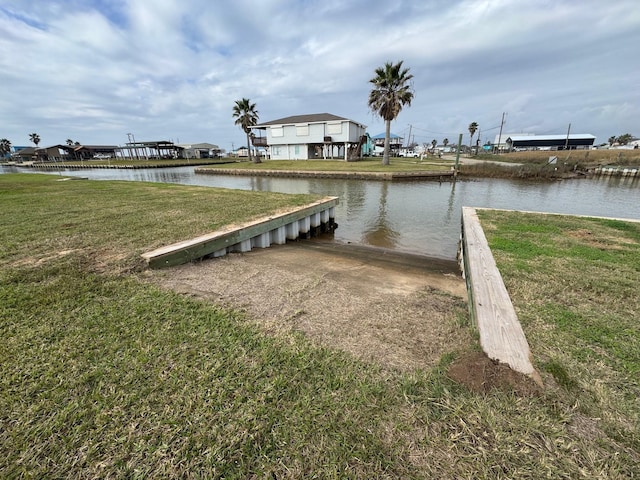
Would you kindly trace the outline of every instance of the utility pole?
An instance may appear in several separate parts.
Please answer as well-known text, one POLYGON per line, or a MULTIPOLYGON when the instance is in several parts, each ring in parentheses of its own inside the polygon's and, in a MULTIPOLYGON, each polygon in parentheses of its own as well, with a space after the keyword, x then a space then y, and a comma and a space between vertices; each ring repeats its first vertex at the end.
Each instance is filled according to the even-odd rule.
POLYGON ((569 138, 571 127, 571 123, 569 123, 567 134, 565 142, 565 150, 569 149, 568 148, 569 138))
POLYGON ((504 122, 505 112, 503 112, 500 127, 500 131, 498 139, 497 153, 499 154, 500 152, 500 148, 502 133, 504 122))

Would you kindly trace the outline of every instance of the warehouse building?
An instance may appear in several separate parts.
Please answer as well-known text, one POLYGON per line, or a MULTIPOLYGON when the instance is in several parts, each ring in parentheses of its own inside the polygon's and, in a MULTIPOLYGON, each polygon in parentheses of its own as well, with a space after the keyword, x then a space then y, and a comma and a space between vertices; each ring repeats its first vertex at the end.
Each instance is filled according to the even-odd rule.
POLYGON ((588 134, 565 134, 563 135, 512 135, 506 138, 506 146, 509 151, 518 150, 557 150, 590 149, 596 140, 595 136, 588 134))

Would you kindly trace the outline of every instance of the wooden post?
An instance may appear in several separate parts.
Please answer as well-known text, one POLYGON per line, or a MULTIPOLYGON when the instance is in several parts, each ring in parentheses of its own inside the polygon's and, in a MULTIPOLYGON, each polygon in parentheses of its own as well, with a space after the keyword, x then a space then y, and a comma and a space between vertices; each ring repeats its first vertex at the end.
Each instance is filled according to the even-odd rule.
POLYGON ((458 140, 456 156, 454 171, 454 178, 456 178, 458 173, 459 167, 459 162, 460 152, 462 143, 463 133, 459 134, 459 140, 458 140))

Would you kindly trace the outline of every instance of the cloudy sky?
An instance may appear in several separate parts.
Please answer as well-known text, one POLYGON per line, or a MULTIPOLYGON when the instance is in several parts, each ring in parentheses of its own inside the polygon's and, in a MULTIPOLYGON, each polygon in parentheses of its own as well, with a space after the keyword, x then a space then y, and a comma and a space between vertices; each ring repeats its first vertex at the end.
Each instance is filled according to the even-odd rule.
POLYGON ((233 101, 246 97, 255 102, 262 122, 292 115, 327 112, 364 123, 372 136, 384 131, 384 123, 367 108, 367 99, 375 67, 402 59, 414 77, 415 99, 392 124, 392 132, 406 136, 410 132, 418 144, 448 138, 453 142, 461 132, 468 144, 468 124, 479 123, 482 141, 495 138, 505 111, 504 133, 565 134, 571 123, 571 132, 596 134, 598 143, 627 132, 640 137, 640 3, 636 0, 96 0, 0 0, 0 137, 9 139, 14 145, 29 145, 29 133, 39 133, 42 146, 65 142, 67 137, 85 144, 125 144, 129 132, 138 140, 172 140, 180 143, 211 142, 227 150, 245 143, 244 133, 232 122, 233 101))

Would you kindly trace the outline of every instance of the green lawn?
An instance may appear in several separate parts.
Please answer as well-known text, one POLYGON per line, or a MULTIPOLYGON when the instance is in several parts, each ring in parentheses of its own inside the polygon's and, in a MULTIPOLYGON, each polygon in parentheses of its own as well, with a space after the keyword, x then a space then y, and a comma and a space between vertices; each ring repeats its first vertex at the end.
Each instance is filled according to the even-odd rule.
POLYGON ((573 401, 574 414, 601 443, 611 440, 617 443, 620 454, 631 453, 637 463, 640 446, 640 298, 640 222, 529 214, 480 210, 479 215, 489 242, 531 346, 537 367, 553 377, 560 397, 567 403, 573 401))
MULTIPOLYGON (((436 369, 401 372, 358 361, 343 352, 314 346, 300 336, 268 336, 239 312, 155 287, 147 279, 138 258, 142 251, 316 198, 173 185, 72 180, 43 175, 0 175, 0 442, 0 478, 532 478, 631 478, 639 475, 637 349, 638 233, 637 227, 623 222, 586 224, 593 235, 568 235, 566 244, 545 245, 566 230, 566 224, 536 222, 539 238, 524 219, 515 233, 500 234, 518 222, 492 220, 500 261, 531 342, 536 362, 549 388, 539 397, 523 397, 502 390, 478 395, 446 378, 446 367, 460 352, 449 352, 436 369), (534 261, 539 250, 572 251, 582 277, 576 288, 550 288, 543 270, 562 278, 557 265, 534 261), (567 311, 594 321, 605 312, 608 331, 576 328, 567 311), (611 313, 603 307, 604 292, 615 292, 618 301, 611 313), (621 268, 606 278, 603 268, 621 268), (583 302, 598 308, 591 317, 583 302), (608 246, 592 248, 594 238, 608 246), (629 292, 636 292, 636 299, 626 304, 629 292), (535 293, 521 299, 519 289, 535 293), (521 271, 525 284, 514 283, 521 271)), ((458 316, 465 317, 465 305, 460 305, 458 316)))

